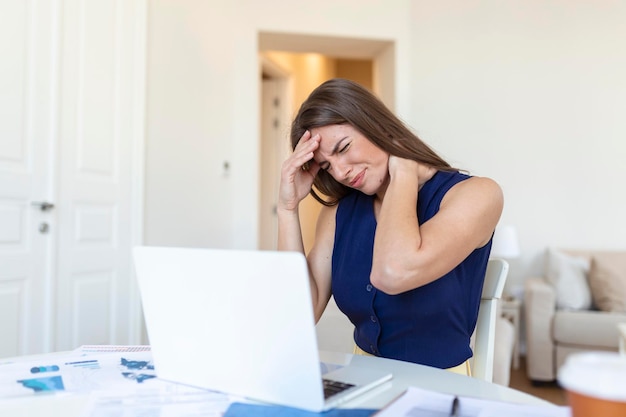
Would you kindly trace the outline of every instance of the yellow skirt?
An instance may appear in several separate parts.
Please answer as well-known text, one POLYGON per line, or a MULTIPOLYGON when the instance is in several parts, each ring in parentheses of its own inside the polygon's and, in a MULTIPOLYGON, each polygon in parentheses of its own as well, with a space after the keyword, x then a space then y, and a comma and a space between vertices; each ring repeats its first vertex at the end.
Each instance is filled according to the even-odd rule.
MULTIPOLYGON (((462 375, 471 376, 471 371, 470 367, 469 360, 466 361, 454 367, 445 369, 448 371, 462 375)), ((375 356, 363 350, 355 344, 353 351, 354 354, 369 356, 375 356)))

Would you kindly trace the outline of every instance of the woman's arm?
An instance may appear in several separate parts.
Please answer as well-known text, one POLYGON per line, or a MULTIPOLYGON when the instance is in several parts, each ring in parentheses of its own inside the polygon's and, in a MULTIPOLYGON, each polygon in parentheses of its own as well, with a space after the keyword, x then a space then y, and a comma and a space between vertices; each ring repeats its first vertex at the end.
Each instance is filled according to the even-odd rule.
POLYGON ((324 206, 321 210, 316 224, 315 241, 313 246, 307 257, 311 279, 311 286, 315 318, 316 323, 320 319, 326 307, 331 296, 332 256, 334 245, 335 223, 335 218, 337 206, 328 207, 324 206))
POLYGON ((488 178, 472 177, 453 186, 444 196, 437 214, 420 226, 416 213, 420 176, 432 175, 432 170, 414 161, 391 156, 389 162, 390 182, 384 196, 380 210, 374 244, 374 252, 371 279, 373 285, 387 294, 398 294, 427 284, 446 274, 459 264, 474 250, 487 244, 501 215, 503 204, 503 194, 498 184, 488 178))
MULTIPOLYGON (((318 217, 314 244, 310 252, 307 256, 312 301, 316 322, 320 319, 331 296, 331 263, 334 239, 335 221, 334 213, 337 207, 323 207, 318 217)), ((279 213, 278 218, 279 238, 278 249, 299 251, 304 253, 299 219, 297 211, 279 213)))
MULTIPOLYGON (((319 170, 319 166, 313 159, 313 152, 319 147, 320 135, 313 136, 307 131, 301 138, 290 157, 282 165, 277 209, 278 221, 278 250, 304 252, 304 247, 298 209, 300 203, 310 192, 314 178, 319 170), (308 169, 303 169, 306 163, 308 169)), ((319 320, 330 298, 330 281, 332 248, 334 236, 334 208, 324 208, 320 213, 317 224, 315 242, 313 247, 307 257, 312 300, 316 322, 319 320)))

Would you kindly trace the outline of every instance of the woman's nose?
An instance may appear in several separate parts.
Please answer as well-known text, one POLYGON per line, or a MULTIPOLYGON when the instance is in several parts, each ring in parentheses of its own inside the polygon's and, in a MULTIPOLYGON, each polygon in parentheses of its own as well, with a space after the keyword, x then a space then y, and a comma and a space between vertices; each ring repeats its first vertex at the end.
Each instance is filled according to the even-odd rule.
POLYGON ((351 170, 350 166, 347 164, 342 163, 338 161, 333 164, 333 167, 336 174, 336 179, 341 182, 345 182, 349 177, 351 170))

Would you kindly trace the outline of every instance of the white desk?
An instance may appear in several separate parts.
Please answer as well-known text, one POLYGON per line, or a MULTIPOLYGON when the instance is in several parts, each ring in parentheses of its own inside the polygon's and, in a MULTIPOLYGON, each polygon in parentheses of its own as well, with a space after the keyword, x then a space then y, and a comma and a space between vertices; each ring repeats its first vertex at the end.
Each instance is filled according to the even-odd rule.
MULTIPOLYGON (((368 408, 377 409, 381 408, 402 393, 410 386, 447 393, 493 400, 500 400, 524 404, 541 405, 551 405, 551 403, 525 393, 502 386, 438 369, 420 365, 388 359, 339 353, 321 352, 321 360, 328 363, 341 364, 353 363, 361 366, 380 368, 392 372, 393 376, 392 380, 353 400, 343 405, 344 408, 368 408)), ((0 417, 29 417, 33 416, 60 417, 80 417, 89 399, 89 394, 53 394, 7 399, 0 399, 0 417)))
POLYGON ((447 393, 493 400, 499 400, 523 404, 540 405, 554 405, 544 400, 511 388, 439 369, 411 363, 388 359, 367 356, 325 352, 321 351, 320 355, 323 362, 338 364, 345 364, 352 363, 360 366, 384 369, 391 372, 393 376, 392 380, 357 398, 344 405, 345 408, 381 408, 401 394, 410 386, 447 393))

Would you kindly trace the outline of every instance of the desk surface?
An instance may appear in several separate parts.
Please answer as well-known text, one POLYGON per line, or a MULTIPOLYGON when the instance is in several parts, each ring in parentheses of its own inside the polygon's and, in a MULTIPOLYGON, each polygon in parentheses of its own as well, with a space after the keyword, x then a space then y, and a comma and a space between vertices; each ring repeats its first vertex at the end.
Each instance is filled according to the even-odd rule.
POLYGON ((323 362, 338 364, 346 364, 351 363, 359 366, 383 369, 389 371, 393 374, 393 379, 379 387, 345 404, 344 407, 351 408, 381 408, 404 392, 410 386, 446 393, 492 400, 498 400, 523 404, 538 405, 554 405, 544 400, 511 388, 443 370, 426 366, 389 359, 366 356, 327 352, 322 351, 319 356, 323 362))
MULTIPOLYGON (((378 409, 383 407, 401 394, 410 386, 446 393, 492 400, 499 400, 516 403, 536 405, 553 405, 550 403, 525 393, 506 387, 443 370, 415 364, 382 358, 321 351, 319 356, 323 362, 344 365, 350 363, 360 366, 388 370, 394 375, 392 380, 343 405, 343 408, 369 408, 378 409)), ((68 417, 81 416, 90 399, 89 393, 78 394, 38 395, 18 398, 0 399, 0 416, 18 417, 39 415, 68 417)), ((37 355, 37 360, 48 355, 37 355)))

